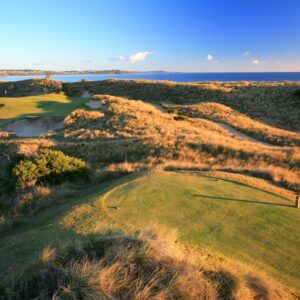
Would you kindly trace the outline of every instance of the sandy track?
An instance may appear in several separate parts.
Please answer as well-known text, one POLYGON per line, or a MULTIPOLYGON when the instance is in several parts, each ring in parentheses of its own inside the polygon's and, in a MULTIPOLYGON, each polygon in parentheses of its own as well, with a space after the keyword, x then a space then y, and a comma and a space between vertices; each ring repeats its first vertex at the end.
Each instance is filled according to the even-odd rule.
MULTIPOLYGON (((279 148, 281 147, 277 146, 264 142, 258 140, 245 134, 242 132, 232 127, 231 126, 221 122, 216 122, 211 120, 209 121, 213 122, 221 127, 230 133, 239 137, 247 140, 253 143, 259 144, 265 146, 275 148, 279 148)), ((151 103, 153 107, 154 107, 160 111, 163 112, 167 113, 167 111, 159 104, 151 103)))

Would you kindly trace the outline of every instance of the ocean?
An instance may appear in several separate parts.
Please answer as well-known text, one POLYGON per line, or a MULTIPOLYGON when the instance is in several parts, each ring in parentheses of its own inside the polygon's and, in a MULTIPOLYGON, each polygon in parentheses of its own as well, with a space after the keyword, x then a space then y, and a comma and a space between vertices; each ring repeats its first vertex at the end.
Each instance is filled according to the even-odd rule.
MULTIPOLYGON (((82 79, 91 80, 102 80, 114 78, 119 79, 128 79, 163 80, 178 82, 195 82, 218 81, 233 82, 244 81, 260 81, 258 82, 267 81, 271 82, 278 81, 300 81, 300 72, 256 72, 258 73, 250 72, 237 72, 233 73, 146 73, 124 74, 93 74, 71 75, 57 75, 51 76, 52 79, 65 82, 76 82, 82 79)), ((41 78, 44 76, 0 76, 0 81, 15 81, 36 78, 41 78)))

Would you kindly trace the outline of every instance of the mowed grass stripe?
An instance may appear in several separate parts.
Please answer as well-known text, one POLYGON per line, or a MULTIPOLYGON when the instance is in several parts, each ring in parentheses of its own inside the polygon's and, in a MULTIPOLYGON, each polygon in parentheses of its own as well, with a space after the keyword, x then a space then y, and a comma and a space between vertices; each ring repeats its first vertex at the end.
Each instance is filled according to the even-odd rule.
POLYGON ((293 207, 291 202, 278 196, 247 186, 223 180, 215 181, 208 178, 184 174, 167 173, 156 175, 146 176, 140 180, 131 182, 117 189, 107 197, 107 205, 119 206, 121 210, 111 210, 110 214, 125 226, 137 228, 152 223, 159 222, 170 227, 177 227, 184 241, 197 246, 208 248, 227 256, 254 265, 292 287, 300 289, 300 259, 299 255, 300 247, 300 210, 293 207))

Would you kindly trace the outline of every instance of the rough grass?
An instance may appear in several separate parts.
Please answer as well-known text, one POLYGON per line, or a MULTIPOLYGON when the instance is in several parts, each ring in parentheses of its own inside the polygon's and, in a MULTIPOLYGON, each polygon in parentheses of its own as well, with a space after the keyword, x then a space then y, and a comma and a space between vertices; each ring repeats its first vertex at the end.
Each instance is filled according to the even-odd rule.
MULTIPOLYGON (((200 118, 176 120, 173 114, 169 114, 158 109, 154 105, 140 101, 134 101, 123 98, 106 95, 96 95, 97 99, 102 103, 101 112, 90 113, 83 110, 77 110, 65 119, 66 128, 62 135, 65 142, 64 147, 82 152, 78 156, 94 152, 93 158, 107 156, 104 161, 117 162, 129 160, 133 162, 143 160, 147 157, 154 156, 161 160, 184 160, 196 165, 200 163, 205 164, 209 168, 229 168, 239 170, 246 169, 256 174, 269 173, 269 177, 287 186, 297 189, 300 182, 299 165, 300 159, 298 147, 283 147, 273 148, 258 144, 233 135, 214 122, 200 118), (107 144, 107 150, 102 153, 103 148, 97 145, 96 141, 111 141, 116 140, 116 144, 107 144), (118 144, 122 145, 128 141, 128 147, 120 148, 118 144), (137 148, 143 149, 143 156, 137 148)), ((84 157, 89 160, 90 155, 84 157)))
MULTIPOLYGON (((210 169, 228 169, 239 172, 246 172, 272 180, 292 189, 299 190, 300 176, 299 170, 300 162, 299 147, 281 147, 273 148, 264 146, 233 135, 214 122, 200 118, 191 118, 180 120, 173 119, 175 115, 161 111, 154 105, 140 101, 134 101, 123 98, 106 95, 98 95, 97 99, 102 103, 101 111, 75 110, 65 118, 65 129, 54 136, 57 149, 64 151, 68 154, 78 156, 92 163, 103 163, 108 164, 126 162, 143 162, 149 165, 154 164, 160 164, 170 160, 179 162, 184 161, 196 166, 203 165, 210 169)), ((21 148, 27 149, 35 146, 28 139, 20 140, 11 140, 7 138, 0 144, 18 148, 22 152, 21 148)), ((37 138, 35 143, 40 144, 37 138)))
POLYGON ((257 272, 228 260, 223 259, 204 251, 200 251, 179 243, 176 232, 156 225, 135 235, 115 234, 108 234, 100 236, 91 236, 85 242, 67 243, 58 247, 46 246, 37 260, 25 268, 18 269, 15 273, 3 279, 0 284, 0 294, 6 299, 30 299, 40 297, 47 299, 137 299, 141 300, 152 299, 166 300, 170 299, 205 299, 210 300, 241 299, 245 300, 256 299, 296 299, 296 295, 291 293, 288 289, 257 272))
POLYGON ((174 104, 194 104, 204 102, 215 102, 226 105, 235 110, 263 123, 280 128, 298 131, 300 127, 299 118, 300 110, 299 99, 295 93, 299 88, 299 83, 287 82, 217 82, 195 83, 178 83, 163 81, 137 80, 111 80, 86 82, 68 83, 64 84, 63 88, 68 95, 75 96, 81 95, 84 90, 88 90, 93 94, 107 94, 124 97, 136 100, 143 100, 149 102, 168 102, 174 104))
POLYGON ((257 121, 250 118, 244 114, 242 114, 235 110, 227 106, 218 103, 210 102, 206 102, 201 104, 189 105, 164 105, 165 108, 172 111, 176 110, 175 111, 181 114, 193 117, 207 118, 219 122, 223 122, 254 137, 255 137, 262 141, 277 145, 281 145, 300 146, 300 134, 276 128, 257 121))

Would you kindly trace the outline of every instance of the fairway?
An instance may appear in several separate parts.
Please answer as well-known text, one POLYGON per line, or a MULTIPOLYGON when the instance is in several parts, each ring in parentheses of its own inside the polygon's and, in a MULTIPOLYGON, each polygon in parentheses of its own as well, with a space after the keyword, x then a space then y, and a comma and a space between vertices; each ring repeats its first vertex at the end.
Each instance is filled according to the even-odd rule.
POLYGON ((84 105, 89 99, 69 97, 62 94, 47 94, 45 95, 32 96, 24 97, 13 98, 5 97, 0 97, 0 104, 4 104, 4 106, 0 107, 0 125, 14 121, 20 119, 27 117, 64 117, 68 114, 74 110, 78 108, 88 108, 84 105))
POLYGON ((171 173, 147 176, 123 185, 106 195, 106 206, 119 206, 120 210, 108 209, 109 214, 125 228, 138 228, 152 223, 159 222, 171 228, 178 228, 181 239, 196 246, 207 248, 226 256, 258 267, 267 274, 280 280, 288 285, 299 289, 300 265, 299 251, 300 247, 300 210, 293 207, 293 203, 278 196, 247 186, 227 181, 191 175, 171 173))

